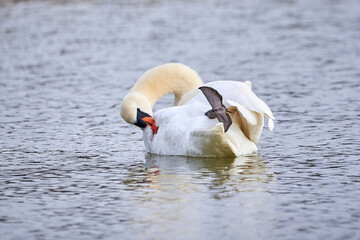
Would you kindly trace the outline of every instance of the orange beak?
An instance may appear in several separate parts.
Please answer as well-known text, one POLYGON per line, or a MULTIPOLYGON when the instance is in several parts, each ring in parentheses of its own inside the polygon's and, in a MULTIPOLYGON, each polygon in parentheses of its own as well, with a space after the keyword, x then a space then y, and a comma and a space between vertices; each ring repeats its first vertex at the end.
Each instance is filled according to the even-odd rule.
POLYGON ((153 134, 156 134, 159 128, 160 127, 156 126, 155 120, 151 117, 145 117, 141 119, 145 122, 146 122, 146 125, 151 127, 153 134))

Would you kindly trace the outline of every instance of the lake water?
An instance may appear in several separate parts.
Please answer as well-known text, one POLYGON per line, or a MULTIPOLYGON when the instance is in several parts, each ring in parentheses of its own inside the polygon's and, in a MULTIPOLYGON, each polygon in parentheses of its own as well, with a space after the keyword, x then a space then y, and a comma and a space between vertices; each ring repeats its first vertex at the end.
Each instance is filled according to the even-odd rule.
MULTIPOLYGON (((298 0, 242 1, 175 1, 148 0, 140 1, 4 1, 0 3, 0 239, 340 239, 360 239, 360 2, 354 0, 302 1, 298 0), (205 82, 226 79, 252 82, 254 92, 270 106, 276 118, 274 132, 264 129, 257 155, 229 159, 209 159, 146 155, 143 150, 142 134, 140 130, 125 123, 119 115, 121 100, 143 71, 167 62, 181 62, 195 69, 205 82)), ((171 105, 172 97, 166 97, 156 105, 157 109, 171 105)))

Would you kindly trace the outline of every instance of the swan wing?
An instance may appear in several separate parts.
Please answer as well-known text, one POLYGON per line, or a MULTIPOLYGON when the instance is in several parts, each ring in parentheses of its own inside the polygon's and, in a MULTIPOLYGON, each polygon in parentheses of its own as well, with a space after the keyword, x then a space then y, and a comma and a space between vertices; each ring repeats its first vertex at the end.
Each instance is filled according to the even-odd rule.
POLYGON ((228 110, 234 123, 238 126, 246 137, 251 141, 255 143, 259 141, 260 136, 262 132, 263 127, 264 119, 263 115, 257 112, 248 109, 242 105, 234 101, 228 100, 227 101, 228 106, 229 104, 228 110))
POLYGON ((249 81, 244 82, 226 81, 217 81, 215 82, 211 82, 206 84, 216 89, 219 93, 223 95, 224 100, 232 100, 239 103, 250 110, 261 113, 268 117, 268 118, 275 119, 272 112, 265 102, 258 98, 255 94, 251 89, 251 82, 249 81))
MULTIPOLYGON (((233 121, 237 123, 237 124, 248 138, 255 143, 257 143, 261 135, 264 122, 264 116, 269 117, 268 126, 271 131, 274 127, 273 119, 275 119, 272 112, 268 106, 251 91, 251 82, 247 81, 246 82, 226 81, 217 81, 215 82, 210 82, 204 85, 215 89, 222 95, 224 104, 231 113, 230 114, 233 121)), ((180 103, 185 105, 190 104, 195 101, 202 102, 207 102, 206 98, 202 95, 198 89, 194 89, 184 96, 180 103)))
POLYGON ((252 111, 248 109, 242 105, 236 102, 231 100, 227 100, 227 103, 231 106, 233 106, 237 108, 237 109, 247 121, 249 124, 253 125, 257 124, 257 120, 255 112, 252 111))
MULTIPOLYGON (((222 96, 226 107, 230 107, 229 103, 226 101, 230 100, 239 104, 242 106, 241 109, 245 108, 251 111, 259 113, 269 118, 268 125, 269 129, 273 131, 274 125, 273 121, 275 118, 271 110, 265 102, 264 102, 253 93, 251 89, 251 82, 249 81, 244 82, 228 81, 216 81, 214 82, 210 82, 205 84, 205 86, 209 86, 217 90, 222 96)), ((205 97, 200 94, 200 90, 195 89, 185 94, 179 104, 186 104, 190 103, 194 101, 199 101, 203 102, 206 101, 205 97)))

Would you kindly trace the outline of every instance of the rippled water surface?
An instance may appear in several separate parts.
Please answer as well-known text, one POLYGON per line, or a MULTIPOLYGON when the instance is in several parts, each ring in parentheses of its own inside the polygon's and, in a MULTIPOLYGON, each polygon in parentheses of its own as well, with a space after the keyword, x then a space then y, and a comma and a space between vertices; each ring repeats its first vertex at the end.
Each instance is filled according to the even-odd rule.
MULTIPOLYGON (((0 225, 1 239, 360 239, 360 1, 308 1, 212 1, 136 1, 0 1, 0 225), (276 117, 274 133, 264 128, 257 155, 228 159, 204 159, 145 155, 140 130, 125 123, 119 116, 121 99, 142 73, 152 67, 167 62, 182 62, 197 70, 205 82, 224 79, 253 81, 253 91, 270 106, 276 117)), ((157 109, 171 105, 172 100, 169 96, 156 105, 157 109)))

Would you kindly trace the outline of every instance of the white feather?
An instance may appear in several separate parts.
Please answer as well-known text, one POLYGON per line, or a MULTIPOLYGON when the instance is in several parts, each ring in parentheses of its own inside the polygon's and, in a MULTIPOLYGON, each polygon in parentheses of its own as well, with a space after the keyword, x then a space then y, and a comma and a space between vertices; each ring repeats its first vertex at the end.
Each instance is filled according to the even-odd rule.
POLYGON ((270 117, 268 120, 268 126, 270 131, 273 131, 274 127, 274 122, 270 117))

